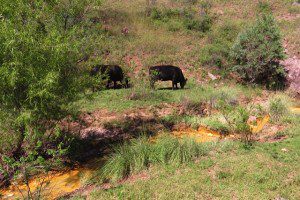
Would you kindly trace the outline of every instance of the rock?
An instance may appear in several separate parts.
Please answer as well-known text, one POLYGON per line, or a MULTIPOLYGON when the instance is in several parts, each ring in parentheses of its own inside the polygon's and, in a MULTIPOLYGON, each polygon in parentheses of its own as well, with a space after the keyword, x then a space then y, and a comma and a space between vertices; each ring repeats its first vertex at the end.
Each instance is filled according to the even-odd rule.
POLYGON ((257 120, 256 116, 249 116, 249 118, 247 122, 248 124, 252 124, 257 121, 257 120))
POLYGON ((295 1, 291 4, 294 6, 300 6, 300 3, 296 1, 295 1))
POLYGON ((288 200, 282 197, 276 197, 275 200, 288 200))
POLYGON ((299 94, 300 94, 300 80, 299 82, 300 76, 300 59, 294 56, 295 57, 291 57, 280 63, 285 67, 285 68, 288 72, 288 76, 287 77, 288 81, 290 84, 290 89, 295 92, 299 94))
POLYGON ((82 139, 95 140, 100 141, 98 140, 111 139, 118 137, 121 134, 116 130, 110 130, 106 129, 103 127, 88 127, 90 128, 83 129, 80 133, 80 138, 82 139))
POLYGON ((217 77, 214 75, 210 73, 208 73, 209 78, 214 81, 215 80, 217 80, 217 77))

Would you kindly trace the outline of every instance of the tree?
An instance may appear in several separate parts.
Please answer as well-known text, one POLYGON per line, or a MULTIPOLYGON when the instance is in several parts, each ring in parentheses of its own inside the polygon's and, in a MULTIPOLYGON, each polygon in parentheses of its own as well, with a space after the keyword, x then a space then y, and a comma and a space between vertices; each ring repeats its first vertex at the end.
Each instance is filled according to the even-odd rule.
POLYGON ((53 157, 53 152, 47 150, 64 150, 65 136, 55 136, 55 122, 69 114, 69 105, 76 100, 86 85, 83 69, 78 65, 78 61, 84 55, 80 52, 89 53, 86 47, 96 34, 89 20, 83 17, 84 13, 98 1, 84 0, 76 0, 72 1, 64 0, 38 0, 34 1, 18 0, 14 1, 3 0, 0 9, 0 126, 0 166, 5 169, 3 157, 9 158, 18 163, 21 159, 30 162, 42 157, 53 157), (65 26, 64 15, 66 6, 70 6, 67 15, 71 22, 65 26), (90 27, 88 34, 86 26, 90 27))
POLYGON ((244 31, 245 32, 240 33, 235 43, 232 48, 231 54, 236 64, 234 69, 238 71, 244 81, 252 83, 266 84, 268 88, 278 88, 284 86, 285 82, 286 73, 283 67, 279 62, 285 57, 283 45, 282 44, 280 31, 274 18, 271 13, 262 13, 258 18, 255 24, 244 31))

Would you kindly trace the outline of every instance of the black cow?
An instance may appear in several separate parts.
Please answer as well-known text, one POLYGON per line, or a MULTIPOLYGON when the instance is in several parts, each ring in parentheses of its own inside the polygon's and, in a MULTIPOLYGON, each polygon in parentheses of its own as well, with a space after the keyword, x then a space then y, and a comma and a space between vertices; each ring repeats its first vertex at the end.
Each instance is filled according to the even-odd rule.
POLYGON ((184 88, 185 84, 186 84, 187 80, 184 76, 181 69, 178 67, 170 65, 163 65, 159 66, 153 66, 149 68, 150 81, 150 85, 153 89, 154 87, 154 83, 159 80, 162 81, 172 81, 172 88, 174 91, 174 85, 178 90, 177 84, 180 83, 181 88, 184 88))
POLYGON ((125 79, 123 71, 121 67, 117 65, 98 65, 94 67, 93 67, 90 73, 91 76, 94 76, 98 74, 99 72, 102 76, 103 74, 105 79, 106 76, 108 78, 106 87, 109 88, 109 85, 112 81, 114 84, 114 89, 116 89, 117 84, 116 86, 117 81, 121 82, 122 86, 123 84, 123 80, 125 83, 125 87, 128 88, 129 86, 128 78, 126 77, 125 79))

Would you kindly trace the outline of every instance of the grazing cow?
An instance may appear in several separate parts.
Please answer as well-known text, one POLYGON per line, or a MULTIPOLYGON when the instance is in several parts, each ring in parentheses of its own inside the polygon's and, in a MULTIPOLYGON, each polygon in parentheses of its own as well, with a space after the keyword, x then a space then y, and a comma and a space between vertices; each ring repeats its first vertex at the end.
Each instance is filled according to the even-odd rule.
POLYGON ((160 66, 153 66, 149 68, 150 81, 150 85, 153 89, 154 87, 154 83, 159 80, 162 81, 172 81, 172 88, 174 91, 174 85, 176 89, 178 89, 177 84, 180 83, 181 88, 184 88, 185 84, 186 84, 187 80, 184 76, 181 69, 178 67, 177 67, 170 65, 162 65, 160 66))
POLYGON ((114 89, 116 89, 117 84, 116 86, 117 81, 121 82, 122 86, 123 84, 123 80, 125 83, 125 87, 128 88, 129 86, 128 77, 124 78, 124 74, 122 69, 120 66, 116 65, 98 65, 94 67, 93 67, 90 73, 91 76, 94 76, 98 74, 99 73, 102 75, 107 75, 107 79, 108 78, 106 87, 109 88, 109 85, 112 81, 114 84, 114 89))

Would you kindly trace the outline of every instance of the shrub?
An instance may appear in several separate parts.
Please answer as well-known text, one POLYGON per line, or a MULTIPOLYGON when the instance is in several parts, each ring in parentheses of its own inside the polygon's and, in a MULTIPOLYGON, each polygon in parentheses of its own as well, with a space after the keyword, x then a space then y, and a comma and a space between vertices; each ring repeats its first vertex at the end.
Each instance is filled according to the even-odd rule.
POLYGON ((279 29, 275 20, 272 14, 267 14, 263 13, 257 20, 255 24, 251 27, 247 29, 239 35, 235 43, 232 48, 231 54, 236 63, 235 70, 239 72, 244 81, 252 83, 266 84, 268 88, 283 88, 285 81, 286 73, 284 69, 280 64, 280 60, 284 59, 284 49, 282 45, 281 36, 279 29))
POLYGON ((250 116, 251 113, 249 109, 241 107, 242 106, 236 106, 225 103, 227 102, 222 102, 222 103, 219 107, 220 111, 227 123, 230 132, 240 135, 241 140, 247 145, 251 143, 253 139, 253 133, 252 133, 250 125, 248 124, 248 120, 250 116))
POLYGON ((200 5, 201 9, 200 18, 197 18, 193 15, 192 17, 188 18, 185 19, 185 27, 189 30, 196 30, 204 33, 210 30, 212 26, 213 21, 213 17, 210 12, 211 10, 212 4, 208 1, 202 1, 200 5))
POLYGON ((150 82, 148 79, 148 78, 141 77, 136 79, 131 79, 131 83, 133 84, 133 87, 130 88, 130 92, 128 96, 126 97, 130 100, 136 100, 134 101, 143 100, 165 100, 166 98, 164 94, 158 94, 157 92, 150 88, 150 82))
POLYGON ((232 114, 230 118, 231 121, 229 122, 231 125, 233 129, 233 132, 238 134, 241 135, 241 139, 247 144, 251 143, 253 135, 253 134, 249 125, 247 122, 250 116, 250 112, 246 109, 241 107, 238 107, 232 114))
POLYGON ((207 15, 205 15, 200 18, 201 19, 186 19, 184 22, 186 29, 190 30, 194 30, 199 31, 204 33, 205 32, 209 31, 211 28, 213 20, 211 16, 207 15))

